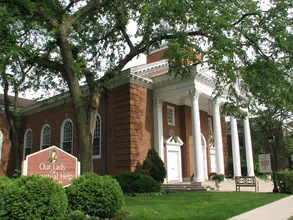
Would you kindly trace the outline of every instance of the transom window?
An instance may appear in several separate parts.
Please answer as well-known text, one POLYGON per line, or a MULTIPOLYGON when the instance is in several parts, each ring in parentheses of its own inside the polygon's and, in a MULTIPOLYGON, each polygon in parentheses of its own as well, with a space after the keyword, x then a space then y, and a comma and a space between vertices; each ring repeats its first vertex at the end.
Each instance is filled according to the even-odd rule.
POLYGON ((41 150, 49 147, 51 143, 51 129, 49 125, 44 125, 41 132, 41 150))
POLYGON ((95 128, 94 132, 93 141, 93 159, 96 159, 101 158, 101 119, 99 115, 97 115, 95 128))
POLYGON ((25 160, 26 156, 32 153, 32 142, 33 134, 31 129, 29 129, 25 132, 24 143, 25 143, 24 146, 24 158, 25 160))
POLYGON ((175 111, 174 107, 168 106, 167 107, 167 119, 168 125, 175 125, 175 111))
POLYGON ((73 138, 73 124, 71 120, 69 119, 68 119, 64 121, 62 125, 61 136, 61 148, 68 153, 72 154, 73 138))

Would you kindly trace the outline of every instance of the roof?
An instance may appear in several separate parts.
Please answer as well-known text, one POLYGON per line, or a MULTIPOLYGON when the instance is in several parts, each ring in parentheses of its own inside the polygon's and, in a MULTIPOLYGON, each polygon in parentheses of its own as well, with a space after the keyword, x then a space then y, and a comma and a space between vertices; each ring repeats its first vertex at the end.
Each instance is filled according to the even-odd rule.
MULTIPOLYGON (((19 108, 23 108, 33 104, 36 103, 32 100, 23 98, 18 98, 18 100, 19 108)), ((0 105, 4 105, 5 104, 4 101, 4 94, 0 94, 0 105)), ((14 98, 13 96, 9 96, 10 101, 13 102, 13 98, 14 98)))

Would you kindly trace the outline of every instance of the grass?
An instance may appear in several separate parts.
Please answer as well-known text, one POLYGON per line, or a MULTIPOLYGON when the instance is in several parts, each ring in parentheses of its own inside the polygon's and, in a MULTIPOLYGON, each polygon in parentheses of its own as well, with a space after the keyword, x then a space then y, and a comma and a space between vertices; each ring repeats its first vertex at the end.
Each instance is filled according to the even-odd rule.
POLYGON ((191 219, 202 220, 200 219, 209 220, 216 220, 227 219, 253 209, 280 199, 286 197, 286 194, 259 193, 247 192, 187 192, 183 193, 176 193, 159 196, 141 197, 126 197, 126 204, 123 208, 123 212, 128 214, 125 219, 134 220, 144 220, 142 219, 153 220, 157 219, 164 220, 191 219))

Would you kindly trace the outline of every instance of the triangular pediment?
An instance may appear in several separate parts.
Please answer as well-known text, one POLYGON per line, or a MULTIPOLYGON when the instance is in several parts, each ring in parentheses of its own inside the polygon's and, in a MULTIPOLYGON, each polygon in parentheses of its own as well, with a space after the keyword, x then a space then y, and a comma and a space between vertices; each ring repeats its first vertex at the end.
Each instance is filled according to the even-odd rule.
POLYGON ((165 141, 165 144, 179 145, 180 146, 184 144, 180 137, 179 136, 175 136, 171 135, 173 136, 169 136, 165 139, 164 143, 165 141))

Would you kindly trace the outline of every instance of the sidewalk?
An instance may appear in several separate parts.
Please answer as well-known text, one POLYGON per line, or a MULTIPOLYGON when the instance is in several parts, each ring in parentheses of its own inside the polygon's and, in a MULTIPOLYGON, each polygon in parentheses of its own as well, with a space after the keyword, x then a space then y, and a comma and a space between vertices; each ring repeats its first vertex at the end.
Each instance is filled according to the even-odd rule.
MULTIPOLYGON (((292 195, 285 198, 263 206, 231 218, 228 220, 287 220, 293 216, 293 195, 292 195)), ((272 192, 273 188, 273 181, 266 181, 258 179, 259 185, 259 192, 272 192)), ((236 191, 235 186, 235 181, 231 179, 226 179, 221 186, 220 191, 236 191)), ((242 187, 241 191, 255 192, 255 187, 242 187)), ((206 181, 203 185, 208 185, 214 187, 214 183, 210 181, 206 181)))
POLYGON ((274 202, 255 209, 242 214, 231 218, 230 220, 288 220, 292 215, 293 217, 293 205, 292 207, 293 201, 293 195, 292 195, 282 199, 274 202))

